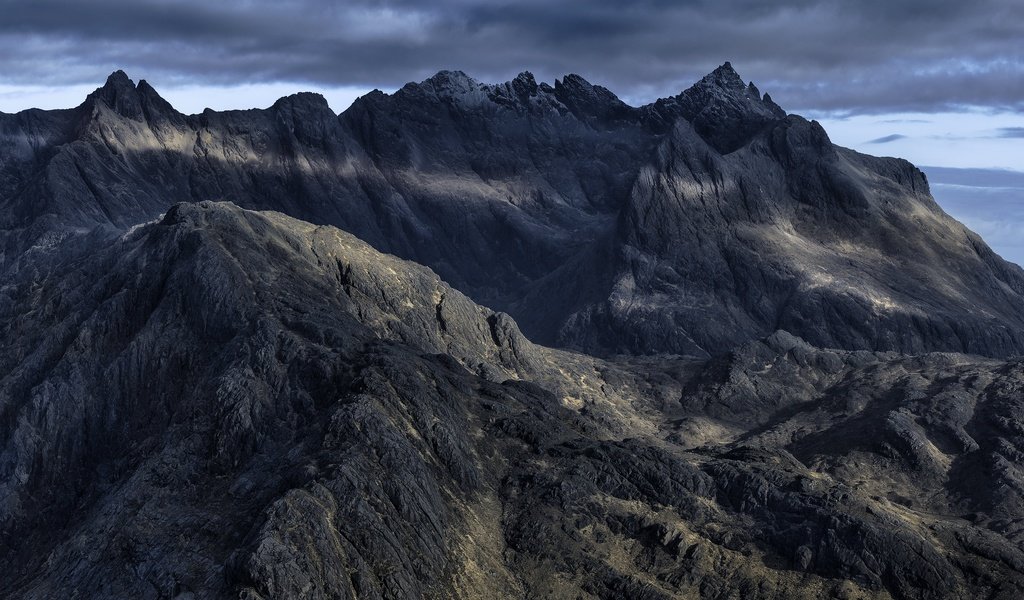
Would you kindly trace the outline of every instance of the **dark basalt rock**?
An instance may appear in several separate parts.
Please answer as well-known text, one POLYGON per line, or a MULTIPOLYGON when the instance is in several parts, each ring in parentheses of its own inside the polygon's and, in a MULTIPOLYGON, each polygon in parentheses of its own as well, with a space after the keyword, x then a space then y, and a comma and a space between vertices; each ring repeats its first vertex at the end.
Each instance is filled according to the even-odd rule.
POLYGON ((556 80, 554 88, 554 96, 572 112, 580 121, 593 124, 599 127, 615 123, 625 124, 636 119, 637 110, 625 104, 606 88, 593 85, 578 75, 568 74, 561 80, 556 80))
POLYGON ((84 105, 95 107, 96 103, 101 103, 119 115, 128 119, 139 120, 143 119, 143 113, 139 93, 135 84, 124 71, 118 70, 110 75, 103 86, 88 96, 84 105))
POLYGON ((532 345, 508 316, 478 307, 423 267, 378 253, 349 234, 271 213, 248 212, 224 203, 175 204, 161 219, 114 237, 99 231, 35 255, 36 270, 9 274, 0 311, 0 368, 0 557, 6 567, 4 597, 95 596, 153 598, 183 596, 262 598, 574 597, 635 598, 738 595, 751 598, 877 597, 882 598, 1011 597, 1024 592, 1024 559, 1016 526, 1024 484, 1014 466, 1023 454, 1022 365, 949 354, 917 356, 818 349, 783 331, 708 362, 665 357, 604 360, 532 345))
POLYGON ((150 87, 119 72, 77 109, 0 114, 0 387, 0 597, 261 598, 1016 598, 1024 595, 1024 554, 1019 524, 1024 508, 1024 362, 1011 358, 1024 348, 1024 273, 938 209, 922 173, 905 161, 865 156, 833 145, 819 124, 785 112, 726 64, 680 95, 637 109, 573 74, 549 86, 524 73, 506 84, 482 84, 459 72, 444 72, 390 95, 372 92, 338 117, 318 94, 295 94, 264 110, 179 114, 150 87))
POLYGON ((922 173, 904 161, 868 157, 834 146, 820 125, 785 113, 726 63, 679 95, 636 109, 575 74, 547 86, 525 72, 506 84, 483 84, 458 71, 445 71, 390 95, 372 92, 338 117, 316 94, 295 94, 264 110, 179 115, 144 81, 137 86, 118 71, 73 114, 32 112, 0 116, 0 146, 8 149, 0 166, 0 194, 5 222, 0 269, 9 270, 24 250, 94 226, 123 228, 154 218, 179 201, 228 200, 250 208, 279 210, 312 223, 337 225, 384 250, 426 265, 476 301, 514 316, 533 340, 599 354, 663 352, 712 355, 783 328, 820 346, 906 352, 957 351, 1004 357, 1024 349, 1024 273, 999 259, 983 242, 936 207, 922 173))

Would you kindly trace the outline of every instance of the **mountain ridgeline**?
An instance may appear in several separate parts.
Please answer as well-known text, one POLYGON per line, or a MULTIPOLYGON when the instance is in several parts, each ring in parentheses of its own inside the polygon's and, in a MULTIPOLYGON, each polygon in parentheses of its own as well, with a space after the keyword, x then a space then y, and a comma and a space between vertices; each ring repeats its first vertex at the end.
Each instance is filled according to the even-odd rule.
POLYGON ((677 96, 635 109, 574 74, 547 86, 526 73, 505 84, 483 85, 459 72, 446 72, 393 93, 370 92, 339 116, 317 94, 301 93, 281 99, 269 109, 181 115, 144 81, 136 85, 120 71, 76 109, 0 115, 0 197, 4 234, 0 266, 11 269, 22 251, 98 225, 116 230, 154 219, 177 202, 229 201, 246 208, 277 210, 312 223, 338 226, 386 252, 421 263, 479 303, 511 314, 533 341, 603 355, 673 353, 708 357, 782 328, 822 347, 910 352, 957 351, 1004 358, 1024 350, 1024 272, 996 256, 981 239, 944 214, 931 198, 924 174, 903 160, 868 157, 833 145, 818 124, 786 113, 726 64, 677 96))
POLYGON ((284 97, 268 109, 181 115, 146 84, 117 71, 77 109, 0 114, 0 514, 0 598, 279 599, 558 598, 667 600, 677 598, 1015 599, 1024 596, 1024 275, 934 204, 924 175, 905 160, 865 156, 832 144, 819 124, 787 113, 725 64, 679 95, 636 108, 574 74, 544 85, 527 73, 493 86, 448 70, 389 94, 370 92, 339 116, 316 94, 284 97))

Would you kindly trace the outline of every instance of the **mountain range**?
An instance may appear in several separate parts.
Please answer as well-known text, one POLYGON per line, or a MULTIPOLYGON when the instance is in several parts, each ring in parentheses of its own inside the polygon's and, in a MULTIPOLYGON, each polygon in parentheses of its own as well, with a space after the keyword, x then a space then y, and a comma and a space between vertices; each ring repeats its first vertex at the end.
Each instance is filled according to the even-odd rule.
POLYGON ((925 175, 905 160, 867 156, 832 144, 820 124, 786 112, 726 63, 678 95, 636 108, 574 74, 542 84, 527 72, 503 84, 485 84, 448 70, 387 95, 375 90, 338 115, 315 93, 286 96, 267 109, 181 115, 148 84, 117 71, 76 109, 0 114, 0 442, 0 561, 7 566, 1 597, 262 598, 1015 598, 1024 593, 1024 362, 1024 270, 1003 260, 934 202, 925 175))

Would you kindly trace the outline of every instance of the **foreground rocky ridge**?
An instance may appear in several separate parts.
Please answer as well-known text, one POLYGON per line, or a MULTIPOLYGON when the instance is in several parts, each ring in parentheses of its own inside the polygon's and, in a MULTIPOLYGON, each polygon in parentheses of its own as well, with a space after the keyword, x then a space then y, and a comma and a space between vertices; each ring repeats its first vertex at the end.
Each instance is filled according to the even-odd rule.
POLYGON ((549 86, 524 73, 506 84, 484 85, 459 72, 444 72, 389 95, 374 91, 339 116, 316 94, 295 94, 264 110, 180 115, 144 81, 136 85, 120 71, 76 109, 0 115, 0 270, 18 269, 18 259, 28 247, 57 245, 65 236, 99 227, 115 231, 154 218, 179 201, 229 200, 247 208, 276 210, 316 224, 334 224, 385 251, 424 264, 475 301, 513 315, 533 340, 602 355, 671 352, 707 357, 784 328, 819 346, 904 352, 957 351, 1000 357, 1019 355, 1024 347, 1024 272, 996 256, 981 239, 943 213, 933 201, 923 174, 905 161, 867 157, 833 145, 819 125, 785 112, 726 64, 681 94, 638 108, 625 105, 609 91, 571 74, 549 86))
POLYGON ((122 234, 82 233, 69 243, 31 249, 5 277, 0 308, 0 363, 0 559, 7 567, 3 596, 327 598, 511 597, 1016 598, 1024 591, 1024 554, 1020 547, 1023 364, 954 354, 903 355, 818 349, 782 331, 710 360, 667 357, 604 359, 532 345, 508 316, 479 307, 423 267, 378 253, 344 231, 219 203, 175 204, 159 219, 122 234))

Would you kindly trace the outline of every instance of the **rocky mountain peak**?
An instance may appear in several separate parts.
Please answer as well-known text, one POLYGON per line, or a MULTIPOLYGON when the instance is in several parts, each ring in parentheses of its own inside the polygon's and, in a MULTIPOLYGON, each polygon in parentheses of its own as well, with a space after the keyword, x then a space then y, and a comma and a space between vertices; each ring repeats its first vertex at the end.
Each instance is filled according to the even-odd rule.
POLYGON ((579 118, 584 121, 603 120, 613 120, 627 116, 635 111, 619 99, 614 93, 600 85, 593 85, 582 77, 576 74, 568 74, 561 79, 555 81, 554 92, 555 97, 579 118))
MULTIPOLYGON (((475 110, 489 103, 489 98, 495 87, 480 82, 461 71, 453 70, 443 70, 420 82, 409 82, 392 95, 385 94, 383 98, 373 98, 370 104, 389 98, 385 103, 393 102, 420 107, 433 104, 438 101, 450 105, 456 105, 462 110, 475 110)), ((357 105, 364 104, 357 101, 357 105)))
POLYGON ((328 102, 324 96, 318 93, 310 92, 300 92, 280 98, 274 103, 273 107, 277 109, 289 109, 304 112, 317 112, 325 110, 331 110, 328 102))
POLYGON ((534 76, 530 71, 524 71, 515 77, 511 83, 512 87, 519 93, 529 95, 535 95, 538 89, 538 85, 534 76))
POLYGON ((140 80, 135 89, 137 93, 141 96, 152 99, 158 98, 162 101, 164 101, 157 91, 145 80, 140 80))
POLYGON ((744 111, 778 119, 784 117, 786 113, 769 99, 767 101, 761 97, 761 93, 753 82, 746 83, 728 61, 704 77, 677 97, 697 112, 717 104, 730 104, 744 111))
POLYGON ((124 71, 119 69, 111 73, 107 78, 104 85, 100 88, 101 90, 126 91, 131 91, 136 89, 136 86, 124 71))
POLYGON ((662 106, 690 121, 698 132, 714 147, 722 153, 728 153, 740 147, 767 124, 786 117, 786 113, 768 97, 762 98, 758 89, 753 83, 747 84, 728 61, 676 97, 663 102, 662 106))
POLYGON ((96 102, 101 102, 116 113, 131 118, 139 118, 143 115, 138 91, 135 84, 124 71, 118 70, 109 75, 104 85, 89 95, 85 103, 86 106, 93 107, 96 102))
POLYGON ((165 118, 175 121, 180 121, 181 116, 175 108, 167 101, 145 80, 140 80, 136 88, 136 92, 138 95, 145 114, 150 121, 157 119, 165 118))
POLYGON ((785 114, 785 110, 781 108, 778 104, 776 104, 768 93, 764 93, 762 98, 762 102, 771 110, 778 113, 785 114))
POLYGON ((730 62, 726 61, 725 63, 703 77, 695 86, 715 86, 730 91, 742 93, 745 89, 746 85, 741 77, 733 67, 730 62))
POLYGON ((96 115, 98 102, 115 113, 123 117, 139 121, 161 122, 166 121, 180 122, 182 117, 146 80, 140 80, 136 85, 123 70, 117 70, 108 77, 104 85, 88 96, 83 106, 92 115, 96 115))
POLYGON ((443 70, 424 81, 420 86, 429 86, 437 95, 450 96, 481 91, 484 86, 479 82, 460 70, 443 70))
POLYGON ((747 96, 756 99, 760 99, 760 92, 754 83, 751 81, 747 87, 747 96))

